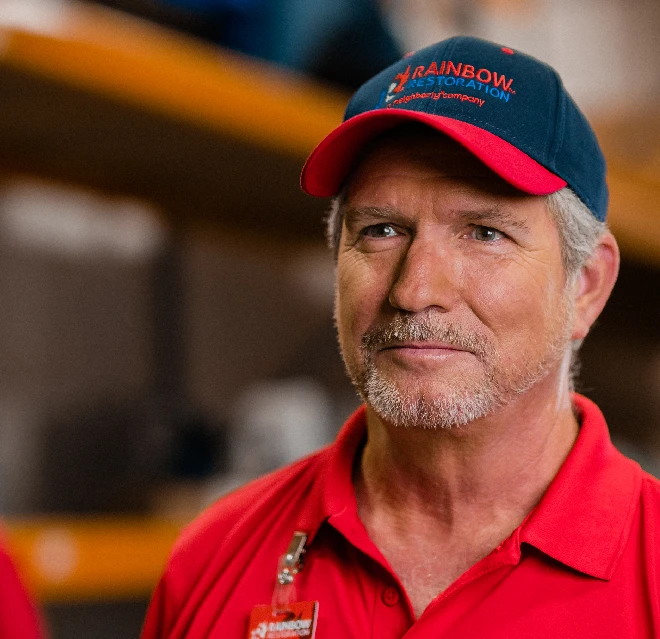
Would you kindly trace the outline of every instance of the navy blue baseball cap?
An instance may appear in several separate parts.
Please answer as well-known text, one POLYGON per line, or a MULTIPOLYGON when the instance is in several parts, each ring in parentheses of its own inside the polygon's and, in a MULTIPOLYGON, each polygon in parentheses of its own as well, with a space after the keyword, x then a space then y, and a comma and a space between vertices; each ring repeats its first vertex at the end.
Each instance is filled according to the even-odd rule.
POLYGON ((531 194, 547 195, 569 185, 598 220, 605 221, 608 201, 605 160, 592 128, 564 87, 556 71, 541 61, 515 50, 477 38, 460 36, 448 39, 410 54, 370 79, 355 92, 347 107, 343 123, 330 133, 313 151, 302 170, 301 187, 310 195, 324 197, 335 196, 366 144, 383 132, 405 122, 419 122, 453 138, 514 187, 531 194))

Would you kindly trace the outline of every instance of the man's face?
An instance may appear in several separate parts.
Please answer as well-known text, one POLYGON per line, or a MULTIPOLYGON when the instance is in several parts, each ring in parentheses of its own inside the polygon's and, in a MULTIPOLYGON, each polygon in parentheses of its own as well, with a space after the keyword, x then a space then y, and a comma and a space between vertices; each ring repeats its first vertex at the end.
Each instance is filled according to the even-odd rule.
POLYGON ((509 186, 466 151, 442 135, 417 131, 409 135, 393 134, 374 146, 355 170, 348 187, 338 260, 335 314, 340 345, 349 375, 368 404, 383 420, 401 426, 444 427, 466 424, 542 384, 557 384, 571 338, 573 307, 565 282, 558 231, 542 197, 526 195, 509 186))

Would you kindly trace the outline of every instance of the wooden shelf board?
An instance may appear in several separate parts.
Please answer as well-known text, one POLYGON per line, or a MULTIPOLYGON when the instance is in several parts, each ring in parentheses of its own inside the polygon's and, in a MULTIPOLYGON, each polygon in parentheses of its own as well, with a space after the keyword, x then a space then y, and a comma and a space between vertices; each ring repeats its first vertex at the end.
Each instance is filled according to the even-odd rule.
POLYGON ((304 195, 298 186, 302 159, 284 151, 256 145, 243 139, 202 128, 192 123, 136 108, 131 105, 23 71, 0 66, 0 139, 3 149, 0 168, 4 173, 21 173, 95 189, 111 195, 132 196, 150 201, 165 212, 169 221, 178 227, 200 222, 257 233, 267 233, 273 240, 294 237, 322 242, 322 214, 327 202, 304 195))
POLYGON ((98 6, 68 2, 51 29, 42 32, 10 28, 5 30, 1 63, 169 116, 177 117, 256 144, 291 153, 304 158, 321 138, 341 120, 347 97, 285 70, 263 64, 141 20, 98 6))
POLYGON ((156 519, 140 518, 113 518, 105 516, 97 518, 42 518, 23 520, 9 520, 3 524, 11 553, 28 588, 41 603, 146 597, 150 596, 162 572, 172 546, 182 527, 182 523, 156 519))
POLYGON ((660 144, 660 115, 654 112, 644 112, 611 114, 595 121, 595 128, 608 162, 608 180, 611 198, 609 216, 609 223, 620 245, 624 256, 660 268, 660 144))

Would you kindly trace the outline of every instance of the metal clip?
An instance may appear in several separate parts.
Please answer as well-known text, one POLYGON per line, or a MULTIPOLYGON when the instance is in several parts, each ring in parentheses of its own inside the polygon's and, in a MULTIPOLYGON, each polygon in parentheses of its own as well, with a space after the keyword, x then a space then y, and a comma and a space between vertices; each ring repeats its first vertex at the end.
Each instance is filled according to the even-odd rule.
POLYGON ((304 549, 308 536, 307 533, 296 531, 293 536, 286 553, 281 558, 277 580, 280 585, 288 585, 293 583, 295 575, 302 569, 304 549))
POLYGON ((303 563, 303 556, 308 535, 303 532, 296 531, 293 536, 286 552, 281 557, 279 562, 275 589, 273 596, 273 614, 286 611, 289 605, 296 600, 296 591, 294 583, 295 575, 302 569, 303 563))

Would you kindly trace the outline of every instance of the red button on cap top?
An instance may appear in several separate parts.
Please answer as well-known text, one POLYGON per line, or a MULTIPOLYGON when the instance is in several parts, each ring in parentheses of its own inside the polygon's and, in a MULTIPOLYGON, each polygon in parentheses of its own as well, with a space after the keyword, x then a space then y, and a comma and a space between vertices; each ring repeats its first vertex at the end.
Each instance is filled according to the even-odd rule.
POLYGON ((383 590, 382 595, 382 600, 385 605, 390 606, 394 606, 399 600, 399 594, 397 589, 393 587, 388 587, 383 590))

